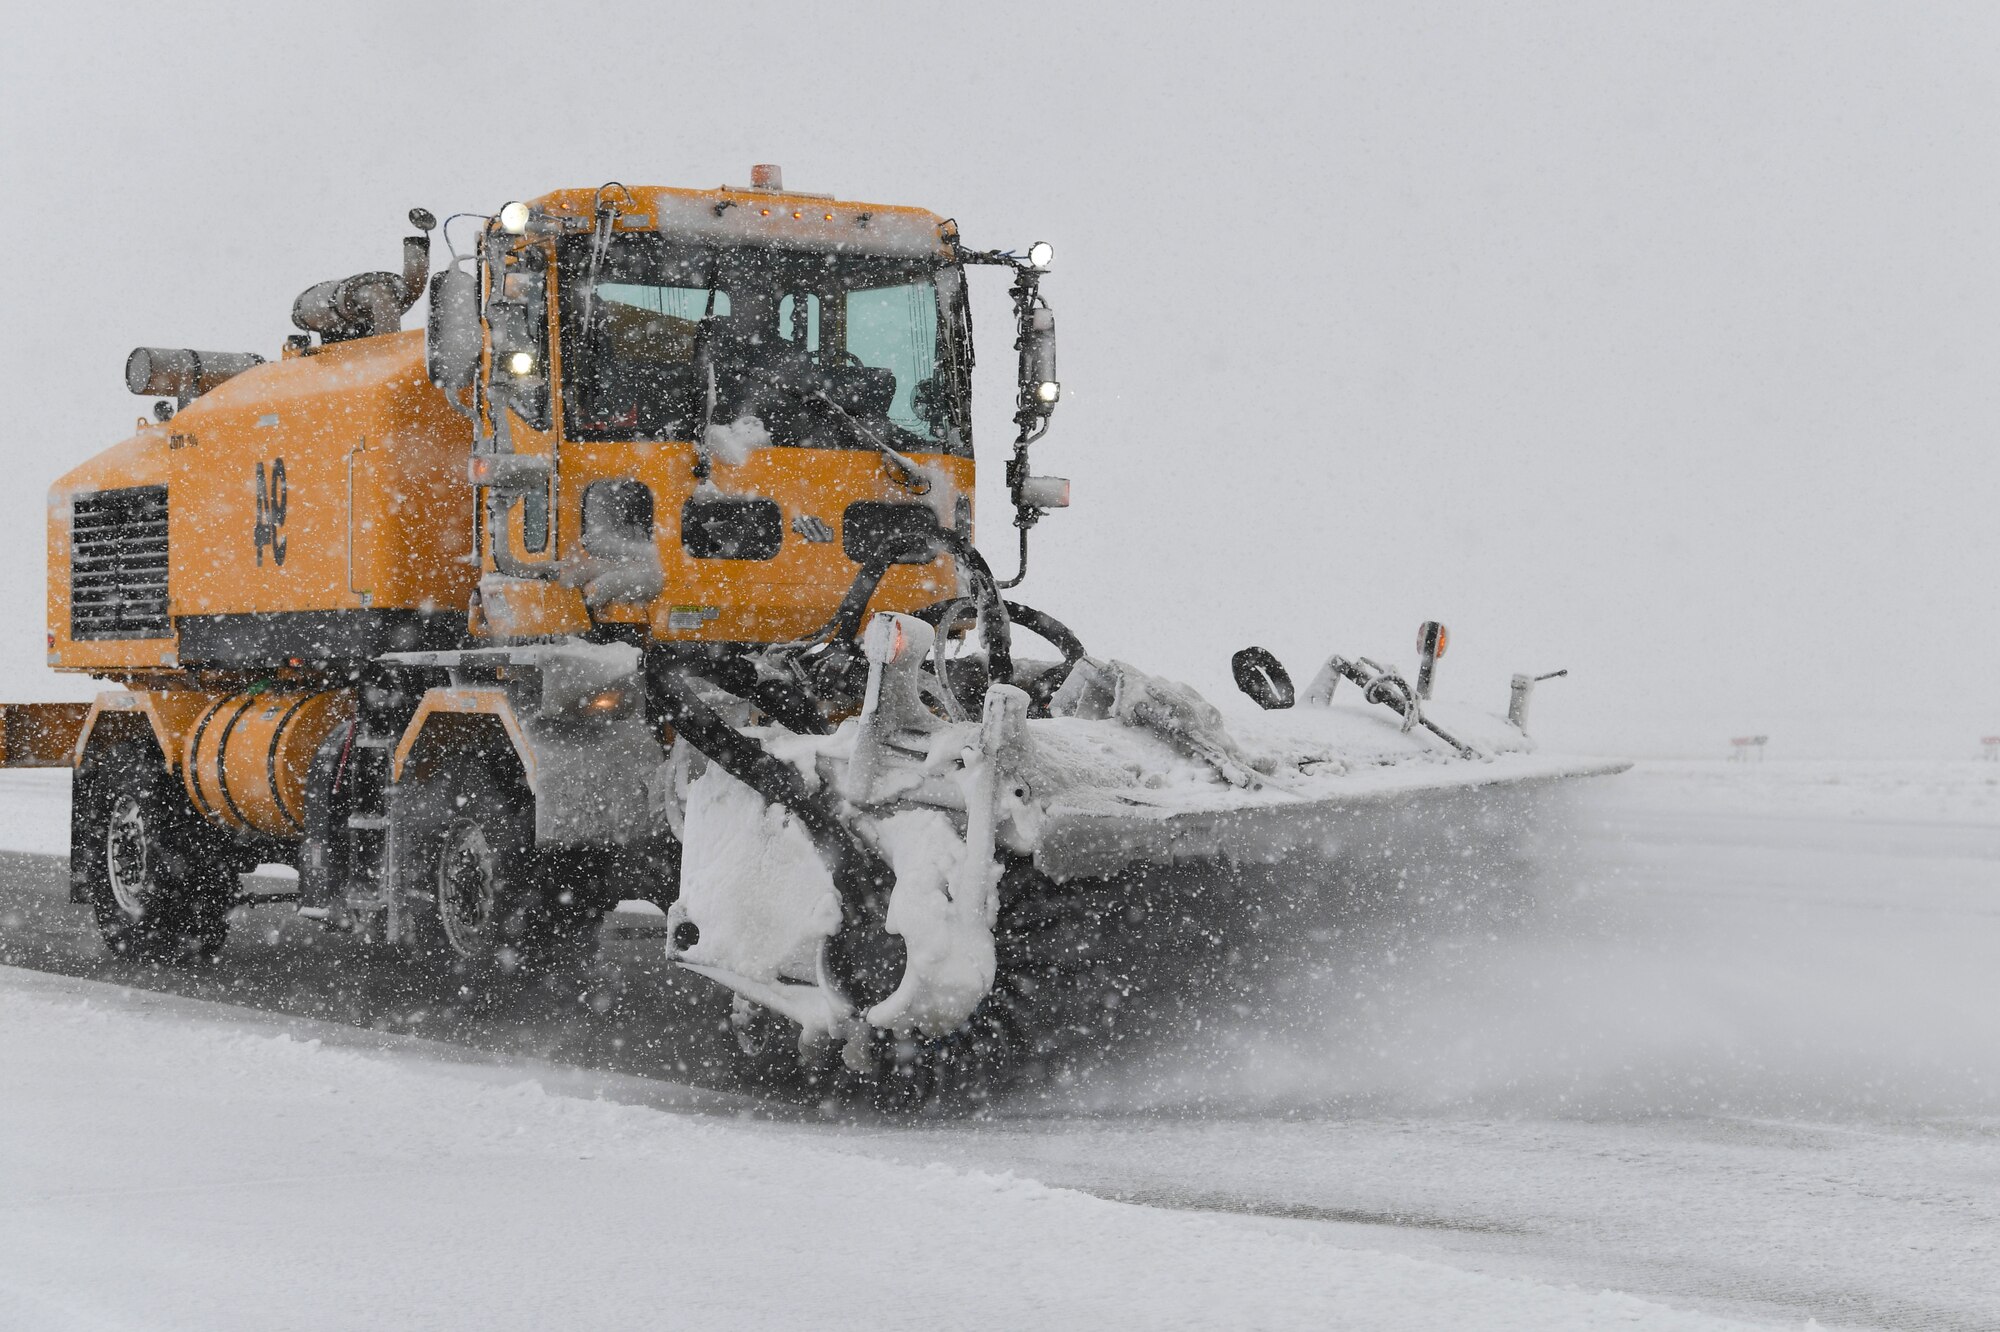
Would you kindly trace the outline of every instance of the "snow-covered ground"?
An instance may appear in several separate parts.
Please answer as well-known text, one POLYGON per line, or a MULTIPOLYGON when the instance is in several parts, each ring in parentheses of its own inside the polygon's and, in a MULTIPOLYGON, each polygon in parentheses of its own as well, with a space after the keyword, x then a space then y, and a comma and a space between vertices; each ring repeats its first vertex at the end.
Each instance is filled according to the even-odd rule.
MULTIPOLYGON (((0 1327, 1095 1326, 1712 1326, 1729 1316, 1785 1326, 2000 1328, 2000 764, 1786 763, 1648 763, 1581 796, 1549 848, 1543 908, 1514 924, 1419 928, 1379 921, 1315 942, 1258 1006, 1216 1005, 1179 1034, 1063 1095, 971 1123, 917 1126, 794 1121, 679 1084, 474 1056, 458 1049, 17 970, 0 981, 0 1327)), ((59 852, 67 840, 61 774, 0 773, 0 845, 59 852)))
POLYGON ((1775 760, 1728 762, 1689 760, 1655 760, 1639 764, 1630 788, 1653 808, 1765 816, 1850 817, 1862 820, 2000 826, 2000 762, 1920 760, 1775 760))
POLYGON ((67 856, 69 849, 70 769, 0 769, 0 849, 67 856))
POLYGON ((25 1329, 435 1329, 915 1327, 1714 1328, 1726 1323, 1627 1297, 1482 1276, 1419 1260, 1340 1247, 1298 1228, 1110 1202, 1003 1173, 888 1161, 838 1148, 814 1131, 547 1091, 532 1070, 453 1061, 410 1041, 365 1050, 211 1005, 0 969, 0 1068, 0 1325, 25 1329))

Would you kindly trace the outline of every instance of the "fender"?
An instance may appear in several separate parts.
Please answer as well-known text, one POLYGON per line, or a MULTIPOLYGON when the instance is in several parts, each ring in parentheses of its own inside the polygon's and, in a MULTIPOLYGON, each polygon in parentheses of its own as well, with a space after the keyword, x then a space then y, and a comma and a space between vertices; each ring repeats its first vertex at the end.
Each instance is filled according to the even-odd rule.
POLYGON ((203 711, 226 695, 227 691, 213 694, 199 690, 133 691, 104 691, 93 700, 77 734, 71 765, 81 769, 97 729, 110 717, 114 726, 119 718, 142 717, 149 728, 170 771, 180 776, 186 737, 203 711))
POLYGON ((466 744, 468 722, 490 735, 496 726, 518 760, 535 805, 536 840, 541 843, 630 845, 651 838, 664 828, 664 801, 654 790, 661 784, 665 753, 639 705, 643 693, 635 687, 613 707, 545 707, 538 670, 503 684, 463 685, 428 689, 391 755, 391 778, 400 784, 419 746, 466 744))
POLYGON ((413 751, 428 729, 433 740, 439 739, 444 731, 453 729, 448 721, 433 727, 435 718, 491 717, 498 722, 520 762, 529 790, 540 798, 535 751, 504 688, 497 686, 434 687, 425 693, 392 754, 391 778, 400 784, 413 751))
MULTIPOLYGON (((150 733, 158 747, 167 770, 180 778, 185 737, 203 711, 220 696, 193 690, 177 691, 105 691, 95 698, 82 718, 68 762, 80 780, 92 743, 100 731, 111 737, 150 733)), ((77 831, 76 812, 73 807, 71 833, 72 849, 69 900, 76 905, 89 903, 89 887, 80 876, 82 859, 75 854, 77 831)))

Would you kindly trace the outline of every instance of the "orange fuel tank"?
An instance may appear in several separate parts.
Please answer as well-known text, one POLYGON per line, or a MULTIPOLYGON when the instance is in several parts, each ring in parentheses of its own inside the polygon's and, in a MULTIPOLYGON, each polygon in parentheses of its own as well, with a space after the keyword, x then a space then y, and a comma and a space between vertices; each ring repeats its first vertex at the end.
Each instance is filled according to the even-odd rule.
POLYGON ((201 714, 188 734, 183 767, 184 784, 195 807, 206 819, 224 827, 292 840, 304 830, 306 780, 314 753, 332 730, 352 717, 352 698, 345 692, 270 691, 233 694, 214 703, 201 714))

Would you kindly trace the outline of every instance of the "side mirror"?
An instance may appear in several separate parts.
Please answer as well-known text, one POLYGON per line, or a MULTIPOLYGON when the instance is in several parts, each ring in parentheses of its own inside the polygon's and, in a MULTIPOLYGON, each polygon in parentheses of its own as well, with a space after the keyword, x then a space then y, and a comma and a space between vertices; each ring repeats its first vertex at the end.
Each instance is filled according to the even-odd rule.
POLYGON ((533 352, 538 348, 530 326, 529 313, 524 303, 517 300, 495 299, 488 304, 487 319, 492 339, 494 356, 499 359, 520 351, 533 352))
POLYGON ((475 275, 452 267, 436 274, 431 281, 426 333, 426 369, 431 382, 448 392, 458 394, 473 383, 477 375, 482 343, 478 283, 475 275))
POLYGON ((1051 415, 1061 393, 1056 370, 1056 342, 1053 312, 1045 306, 1035 306, 1022 312, 1016 346, 1020 353, 1017 421, 1024 425, 1035 419, 1045 419, 1051 415))
POLYGON ((1265 710, 1280 710, 1292 707, 1295 701, 1295 688, 1289 674, 1273 653, 1261 647, 1253 646, 1241 650, 1232 656, 1232 675, 1239 689, 1265 710))
POLYGON ((487 301, 484 313, 492 354, 490 389, 498 397, 503 397, 523 419, 536 430, 550 429, 550 400, 542 304, 532 298, 495 296, 487 301))

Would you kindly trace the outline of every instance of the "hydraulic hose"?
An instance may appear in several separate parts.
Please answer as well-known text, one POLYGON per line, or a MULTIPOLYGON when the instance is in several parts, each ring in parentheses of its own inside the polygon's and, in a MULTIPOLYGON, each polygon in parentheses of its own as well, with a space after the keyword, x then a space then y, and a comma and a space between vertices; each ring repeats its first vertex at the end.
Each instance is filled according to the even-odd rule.
MULTIPOLYGON (((1010 603, 1001 600, 1000 587, 983 556, 960 533, 941 529, 926 536, 938 542, 972 572, 975 600, 979 604, 990 677, 996 681, 1012 683, 1010 603)), ((863 564, 828 625, 822 631, 834 643, 851 647, 858 643, 869 606, 883 578, 901 551, 876 552, 863 564)))
POLYGON ((647 670, 648 693, 659 716, 696 750, 769 802, 790 811, 803 826, 831 876, 842 905, 842 921, 825 952, 827 974, 845 1000, 863 1012, 889 996, 897 988, 908 960, 903 940, 887 932, 884 923, 895 876, 888 864, 846 825, 825 792, 810 790, 797 769, 767 752, 756 740, 739 732, 701 698, 693 675, 684 667, 662 663, 647 670))

